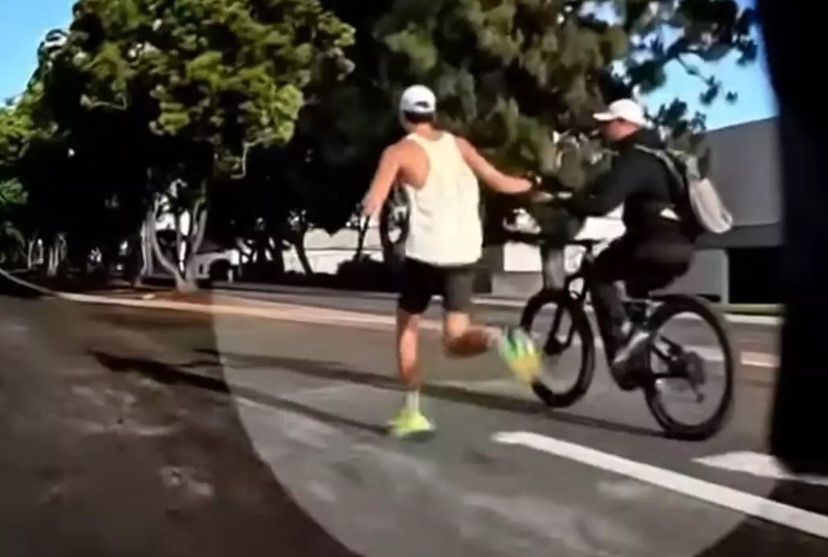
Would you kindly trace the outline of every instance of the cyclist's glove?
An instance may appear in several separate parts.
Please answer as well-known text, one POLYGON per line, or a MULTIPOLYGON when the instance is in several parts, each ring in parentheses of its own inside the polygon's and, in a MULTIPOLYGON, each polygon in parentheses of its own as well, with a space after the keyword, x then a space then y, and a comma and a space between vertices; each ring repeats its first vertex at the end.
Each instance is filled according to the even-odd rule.
POLYGON ((542 188, 544 178, 539 174, 530 171, 524 174, 524 176, 532 185, 532 189, 535 190, 542 188))

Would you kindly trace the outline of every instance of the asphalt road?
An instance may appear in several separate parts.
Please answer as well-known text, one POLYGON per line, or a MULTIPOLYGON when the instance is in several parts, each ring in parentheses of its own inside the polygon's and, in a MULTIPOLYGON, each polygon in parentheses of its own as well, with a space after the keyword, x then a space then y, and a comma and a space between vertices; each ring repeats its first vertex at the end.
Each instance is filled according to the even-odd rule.
MULTIPOLYGON (((61 301, 0 299, 0 346, 9 363, 0 369, 0 476, 4 484, 0 507, 0 555, 355 555, 400 557, 429 555, 694 556, 828 555, 828 491, 820 478, 776 479, 760 466, 774 369, 757 355, 774 356, 775 327, 737 322, 731 329, 740 353, 754 355, 740 366, 736 411, 726 430, 708 442, 684 443, 663 438, 639 395, 615 390, 600 359, 593 388, 584 400, 569 410, 550 412, 520 385, 514 384, 494 356, 459 361, 442 358, 436 331, 427 331, 423 338, 424 406, 439 426, 437 436, 421 442, 399 442, 386 437, 382 426, 400 404, 387 315, 394 302, 350 295, 312 297, 296 294, 265 296, 275 309, 270 319, 75 304, 61 301), (738 451, 750 454, 744 471, 726 470, 737 460, 721 457, 738 451), (715 457, 716 467, 698 461, 715 457)), ((479 316, 493 322, 515 322, 515 308, 483 308, 479 316)), ((684 341, 704 345, 697 323, 679 323, 676 332, 684 341)), ((566 359, 558 367, 564 371, 573 365, 566 359)))

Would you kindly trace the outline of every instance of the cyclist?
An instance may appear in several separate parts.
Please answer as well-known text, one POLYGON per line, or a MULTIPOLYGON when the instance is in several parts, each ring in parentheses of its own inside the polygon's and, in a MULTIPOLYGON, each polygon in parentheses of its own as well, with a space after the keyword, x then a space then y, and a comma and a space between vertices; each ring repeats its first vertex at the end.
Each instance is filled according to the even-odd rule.
POLYGON ((612 354, 610 363, 619 370, 649 336, 643 331, 635 329, 628 318, 616 282, 625 282, 629 296, 642 297, 649 291, 663 288, 688 271, 695 250, 693 241, 684 234, 673 201, 673 178, 664 164, 651 154, 635 149, 636 144, 656 150, 665 147, 656 131, 648 128, 643 108, 632 99, 622 99, 611 103, 606 111, 594 115, 603 135, 615 148, 617 155, 610 170, 584 191, 566 202, 568 209, 579 216, 603 216, 622 205, 625 233, 598 255, 594 267, 592 299, 602 336, 608 344, 608 354, 612 354))
POLYGON ((482 226, 479 210, 480 197, 478 179, 496 191, 511 194, 527 192, 534 185, 527 179, 504 175, 483 158, 467 140, 435 128, 436 100, 434 93, 425 86, 415 85, 405 90, 399 103, 399 119, 408 135, 384 150, 370 188, 362 202, 363 215, 371 218, 379 212, 393 184, 401 182, 410 202, 409 230, 405 243, 406 256, 397 310, 397 353, 399 374, 407 389, 404 407, 391 423, 391 433, 399 437, 433 430, 433 425, 421 412, 419 405, 420 375, 417 369, 418 335, 420 318, 434 294, 442 294, 444 308, 443 345, 449 356, 470 357, 496 347, 512 371, 522 380, 530 383, 540 369, 540 356, 530 338, 519 329, 498 330, 472 325, 469 314, 476 265, 482 254, 482 226))

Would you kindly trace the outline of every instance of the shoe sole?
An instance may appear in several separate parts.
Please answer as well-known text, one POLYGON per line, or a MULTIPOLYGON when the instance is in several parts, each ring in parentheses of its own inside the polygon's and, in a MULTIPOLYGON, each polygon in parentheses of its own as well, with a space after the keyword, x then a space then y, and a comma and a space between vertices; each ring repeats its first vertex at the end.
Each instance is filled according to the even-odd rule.
POLYGON ((396 432, 392 430, 388 432, 391 437, 397 440, 404 441, 410 441, 421 442, 428 441, 434 438, 436 434, 436 428, 424 430, 417 430, 409 432, 396 432))

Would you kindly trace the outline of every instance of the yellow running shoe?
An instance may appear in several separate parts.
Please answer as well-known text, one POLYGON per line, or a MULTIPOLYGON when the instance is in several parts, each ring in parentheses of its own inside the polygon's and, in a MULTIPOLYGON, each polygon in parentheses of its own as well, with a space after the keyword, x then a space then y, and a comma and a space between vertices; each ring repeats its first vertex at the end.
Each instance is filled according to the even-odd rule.
POLYGON ((418 410, 413 410, 406 405, 394 419, 389 422, 389 433, 396 438, 404 438, 416 435, 428 434, 434 432, 435 428, 433 424, 418 410))
POLYGON ((542 368, 542 357, 532 338, 526 332, 519 328, 511 328, 504 331, 503 335, 498 344, 498 352, 515 376, 523 383, 532 384, 537 380, 542 368))

